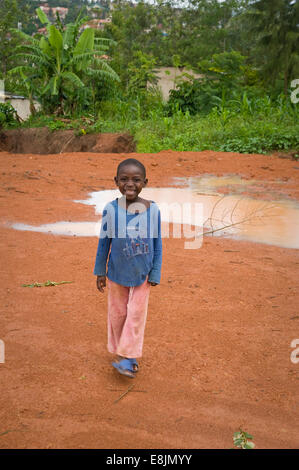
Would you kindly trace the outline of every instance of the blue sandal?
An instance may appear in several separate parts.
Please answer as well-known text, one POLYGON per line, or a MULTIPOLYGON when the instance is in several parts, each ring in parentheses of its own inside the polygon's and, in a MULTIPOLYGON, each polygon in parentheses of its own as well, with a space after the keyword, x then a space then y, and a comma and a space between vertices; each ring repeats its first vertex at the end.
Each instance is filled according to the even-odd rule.
POLYGON ((112 362, 112 366, 116 368, 120 374, 124 375, 131 378, 134 378, 135 376, 134 371, 135 373, 134 366, 135 363, 132 362, 132 359, 123 359, 119 362, 112 362))

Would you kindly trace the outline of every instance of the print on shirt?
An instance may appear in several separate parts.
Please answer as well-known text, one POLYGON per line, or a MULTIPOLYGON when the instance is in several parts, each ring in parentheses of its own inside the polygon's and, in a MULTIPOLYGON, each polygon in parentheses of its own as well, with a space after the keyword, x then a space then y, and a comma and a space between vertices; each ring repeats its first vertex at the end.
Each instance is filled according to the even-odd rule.
POLYGON ((126 242, 126 246, 123 250, 124 253, 127 258, 130 258, 139 255, 145 255, 149 253, 149 248, 147 243, 138 236, 137 238, 128 240, 126 242))

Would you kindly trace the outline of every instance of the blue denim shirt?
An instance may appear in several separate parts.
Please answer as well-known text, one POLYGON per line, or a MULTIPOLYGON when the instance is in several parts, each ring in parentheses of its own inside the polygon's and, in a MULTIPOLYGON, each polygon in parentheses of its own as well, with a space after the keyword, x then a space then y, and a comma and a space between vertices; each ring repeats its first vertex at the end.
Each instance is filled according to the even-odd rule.
POLYGON ((161 276, 162 254, 161 225, 161 218, 160 211, 156 203, 152 202, 150 206, 146 211, 136 214, 130 212, 121 207, 118 203, 118 198, 106 204, 104 208, 100 235, 96 257, 94 271, 95 275, 103 276, 107 275, 108 279, 125 286, 137 286, 142 284, 148 275, 148 281, 159 284, 161 276), (107 267, 107 258, 108 260, 108 270, 107 267))

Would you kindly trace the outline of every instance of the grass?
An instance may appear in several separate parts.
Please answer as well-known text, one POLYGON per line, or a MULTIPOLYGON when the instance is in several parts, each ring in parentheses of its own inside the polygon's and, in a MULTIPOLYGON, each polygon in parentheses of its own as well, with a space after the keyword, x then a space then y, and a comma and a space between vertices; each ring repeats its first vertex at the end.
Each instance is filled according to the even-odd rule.
POLYGON ((179 116, 167 117, 157 120, 149 120, 133 126, 133 133, 137 142, 137 151, 152 153, 167 149, 182 151, 198 151, 209 150, 245 153, 266 153, 270 150, 282 150, 299 149, 299 122, 288 116, 283 120, 278 116, 266 117, 262 115, 252 116, 232 115, 228 121, 223 123, 221 116, 212 113, 206 116, 179 116))

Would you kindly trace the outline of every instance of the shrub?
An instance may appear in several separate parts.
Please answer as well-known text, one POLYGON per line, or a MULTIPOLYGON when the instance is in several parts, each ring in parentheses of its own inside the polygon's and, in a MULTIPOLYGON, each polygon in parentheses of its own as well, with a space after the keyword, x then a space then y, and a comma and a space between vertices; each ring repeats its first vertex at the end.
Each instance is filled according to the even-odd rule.
POLYGON ((0 125, 1 127, 7 125, 14 124, 17 120, 17 115, 16 111, 10 103, 0 103, 0 125))

